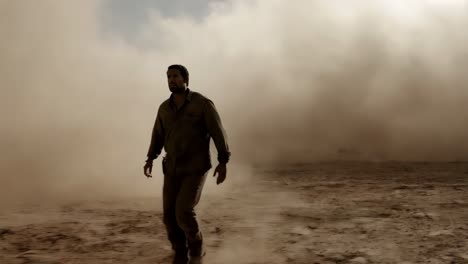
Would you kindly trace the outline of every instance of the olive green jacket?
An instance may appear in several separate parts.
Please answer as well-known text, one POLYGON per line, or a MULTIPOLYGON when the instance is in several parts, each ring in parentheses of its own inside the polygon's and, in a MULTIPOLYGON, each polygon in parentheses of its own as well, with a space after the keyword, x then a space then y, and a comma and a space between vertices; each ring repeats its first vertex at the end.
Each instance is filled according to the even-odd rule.
POLYGON ((174 170, 185 173, 201 172, 206 171, 212 167, 210 155, 210 140, 212 137, 218 152, 218 161, 221 163, 227 163, 230 157, 230 153, 225 132, 219 115, 212 101, 199 93, 187 89, 187 95, 183 106, 178 110, 172 99, 172 95, 160 105, 152 133, 151 141, 147 156, 149 161, 156 159, 164 148, 166 155, 163 161, 163 171, 174 170))

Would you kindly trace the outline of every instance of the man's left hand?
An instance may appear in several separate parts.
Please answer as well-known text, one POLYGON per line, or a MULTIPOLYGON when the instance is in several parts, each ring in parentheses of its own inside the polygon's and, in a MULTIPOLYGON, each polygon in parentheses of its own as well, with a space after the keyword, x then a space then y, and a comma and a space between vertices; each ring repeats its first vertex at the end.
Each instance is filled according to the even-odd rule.
POLYGON ((216 166, 213 176, 215 177, 218 173, 217 182, 218 185, 224 182, 226 178, 227 168, 226 169, 226 164, 222 163, 221 163, 216 166))

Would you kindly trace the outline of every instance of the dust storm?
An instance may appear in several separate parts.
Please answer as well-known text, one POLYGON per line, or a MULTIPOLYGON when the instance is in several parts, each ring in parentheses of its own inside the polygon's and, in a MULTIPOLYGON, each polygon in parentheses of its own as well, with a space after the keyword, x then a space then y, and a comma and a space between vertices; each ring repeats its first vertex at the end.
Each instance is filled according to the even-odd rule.
POLYGON ((50 1, 1 1, 1 28, 2 149, 2 196, 12 194, 26 196, 86 189, 88 193, 104 193, 125 191, 140 171, 157 105, 169 95, 164 74, 168 64, 179 63, 187 65, 192 77, 191 88, 213 97, 224 119, 235 161, 241 164, 339 159, 366 160, 465 160, 468 153, 466 142, 468 133, 466 105, 468 101, 465 70, 468 63, 466 50, 467 34, 464 28, 468 19, 466 3, 462 1, 413 1, 406 3, 395 1, 365 1, 345 3, 338 1, 297 1, 287 4, 282 1, 237 1, 212 4, 208 16, 197 22, 188 17, 172 18, 163 17, 155 10, 149 10, 148 19, 130 43, 118 35, 103 31, 99 23, 104 2, 88 1, 77 3, 50 1))
MULTIPOLYGON (((6 253, 0 255, 0 262, 15 263, 22 261, 60 261, 72 263, 102 263, 106 260, 145 263, 164 263, 163 257, 168 254, 158 207, 162 177, 144 178, 142 169, 157 108, 169 95, 165 73, 168 65, 178 63, 186 65, 190 73, 190 88, 212 98, 223 119, 232 153, 226 185, 219 187, 209 180, 199 211, 206 231, 210 258, 226 263, 310 263, 310 257, 321 263, 371 260, 372 264, 424 259, 424 263, 441 263, 434 254, 447 254, 443 260, 465 261, 468 256, 448 254, 459 242, 462 250, 468 216, 456 208, 466 206, 466 167, 468 131, 467 45, 468 4, 464 1, 375 1, 317 1, 244 0, 211 2, 207 15, 200 20, 187 16, 167 17, 154 8, 147 11, 145 22, 128 38, 103 28, 102 21, 107 1, 0 0, 0 117, 0 210, 0 246, 6 253), (420 228, 414 241, 403 232, 420 228), (59 202, 59 208, 45 209, 40 206, 59 202), (434 249, 434 239, 444 240, 446 244, 434 249), (429 227, 420 224, 421 218, 434 221, 429 227), (257 168, 274 168, 259 172, 257 168)), ((153 175, 161 174, 157 161, 153 175)))

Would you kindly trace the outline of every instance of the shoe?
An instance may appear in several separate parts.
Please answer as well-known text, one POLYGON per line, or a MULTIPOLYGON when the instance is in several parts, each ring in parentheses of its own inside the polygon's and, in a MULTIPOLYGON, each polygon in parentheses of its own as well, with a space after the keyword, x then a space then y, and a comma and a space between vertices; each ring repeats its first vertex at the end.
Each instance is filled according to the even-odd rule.
POLYGON ((206 254, 203 243, 203 236, 201 232, 198 232, 196 235, 191 237, 193 239, 189 239, 187 242, 190 257, 190 261, 189 264, 199 264, 203 263, 201 262, 203 258, 206 254))
POLYGON ((206 255, 206 251, 204 251, 200 254, 202 255, 194 256, 190 256, 190 260, 188 264, 200 264, 204 263, 202 262, 205 255, 206 255))
POLYGON ((172 264, 188 264, 186 263, 190 260, 189 259, 187 255, 188 254, 183 255, 185 254, 175 253, 174 256, 172 264))
POLYGON ((174 245, 173 244, 174 255, 173 260, 173 264, 187 264, 188 260, 189 260, 188 255, 188 249, 186 246, 174 245))

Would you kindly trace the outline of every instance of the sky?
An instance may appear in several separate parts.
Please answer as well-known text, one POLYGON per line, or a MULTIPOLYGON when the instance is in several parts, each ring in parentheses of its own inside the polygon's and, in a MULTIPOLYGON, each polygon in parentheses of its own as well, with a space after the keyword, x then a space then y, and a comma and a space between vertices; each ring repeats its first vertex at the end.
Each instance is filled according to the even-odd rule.
POLYGON ((175 17, 186 16, 198 21, 202 20, 209 12, 209 5, 215 3, 223 0, 145 0, 134 1, 124 0, 107 0, 104 4, 102 11, 102 24, 104 31, 109 31, 118 33, 123 35, 127 40, 131 42, 136 33, 144 24, 148 22, 150 11, 157 11, 164 17, 175 17))

